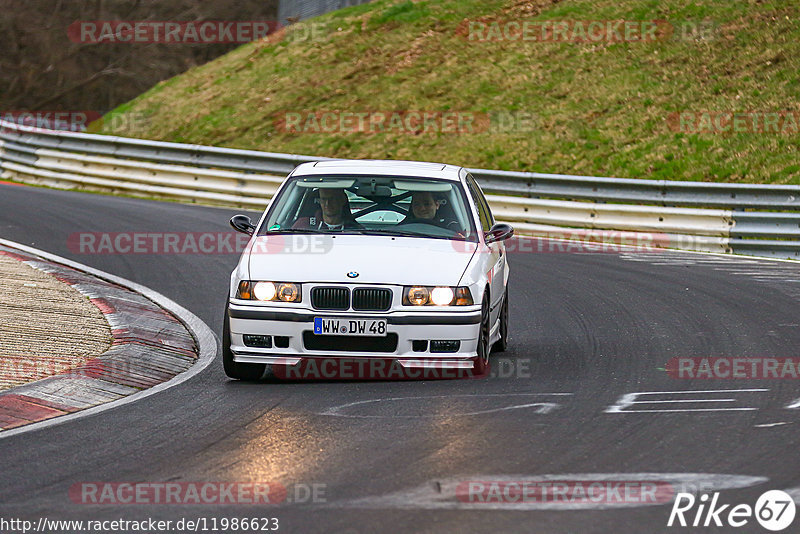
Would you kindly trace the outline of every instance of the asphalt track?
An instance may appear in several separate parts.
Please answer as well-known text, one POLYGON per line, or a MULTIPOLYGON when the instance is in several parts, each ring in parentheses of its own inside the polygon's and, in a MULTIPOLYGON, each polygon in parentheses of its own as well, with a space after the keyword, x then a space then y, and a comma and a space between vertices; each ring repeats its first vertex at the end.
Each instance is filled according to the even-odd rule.
MULTIPOLYGON (((787 408, 800 396, 797 380, 678 380, 663 371, 669 358, 685 356, 748 357, 796 357, 800 343, 800 268, 793 264, 668 252, 632 254, 519 253, 511 255, 511 342, 509 352, 494 356, 496 375, 484 380, 393 382, 242 383, 226 380, 219 360, 195 377, 171 389, 103 413, 0 440, 0 517, 31 519, 165 519, 227 517, 278 517, 281 532, 665 532, 671 505, 575 509, 556 503, 544 507, 497 506, 436 499, 459 481, 521 479, 550 474, 561 480, 614 479, 722 481, 724 502, 753 504, 764 490, 800 488, 800 410, 787 408), (117 482, 265 481, 293 485, 324 484, 324 495, 315 502, 254 507, 243 505, 89 505, 72 502, 68 493, 73 484, 92 481, 117 482), (636 392, 677 392, 643 399, 702 399, 706 402, 631 405, 617 413, 607 411, 624 395, 636 392), (646 408, 708 409, 712 411, 638 412, 646 408), (683 393, 710 390, 736 390, 725 393, 683 393), (753 409, 716 411, 727 406, 753 409)), ((66 242, 74 232, 153 232, 228 231, 227 221, 236 211, 0 184, 0 236, 81 262, 146 286, 181 304, 219 333, 229 273, 237 260, 236 254, 89 255, 72 252, 66 242)), ((752 523, 738 532, 760 531, 752 523)))

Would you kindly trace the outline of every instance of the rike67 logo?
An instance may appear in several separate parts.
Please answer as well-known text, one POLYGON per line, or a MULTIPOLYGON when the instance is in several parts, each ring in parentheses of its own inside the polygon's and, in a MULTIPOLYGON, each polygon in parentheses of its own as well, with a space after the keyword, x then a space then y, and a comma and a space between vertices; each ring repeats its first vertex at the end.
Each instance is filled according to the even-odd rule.
POLYGON ((794 500, 788 493, 778 490, 770 490, 760 496, 753 507, 748 504, 739 504, 735 505, 719 503, 719 492, 715 492, 709 499, 709 494, 702 494, 697 500, 694 495, 689 493, 677 493, 667 524, 668 527, 676 526, 687 527, 721 527, 725 526, 739 528, 749 524, 753 518, 764 528, 771 531, 782 531, 791 525, 795 517, 796 507, 794 500))

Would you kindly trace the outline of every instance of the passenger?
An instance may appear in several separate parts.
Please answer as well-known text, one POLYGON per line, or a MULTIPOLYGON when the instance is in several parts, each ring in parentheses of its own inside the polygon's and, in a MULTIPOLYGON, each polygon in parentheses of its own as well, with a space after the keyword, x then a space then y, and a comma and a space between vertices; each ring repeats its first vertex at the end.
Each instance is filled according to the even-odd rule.
POLYGON ((411 216, 415 219, 423 221, 435 220, 440 203, 435 198, 432 192, 416 192, 412 194, 411 207, 411 216))
POLYGON ((443 199, 437 199, 432 192, 424 191, 412 192, 411 208, 406 218, 401 221, 399 225, 419 223, 417 224, 428 224, 451 230, 461 234, 464 230, 460 228, 459 223, 440 212, 440 208, 447 202, 443 199))
POLYGON ((435 198, 432 192, 423 191, 413 193, 409 212, 405 219, 398 224, 407 224, 420 223, 434 225, 442 227, 449 227, 452 221, 447 221, 438 214, 439 209, 445 202, 435 198))

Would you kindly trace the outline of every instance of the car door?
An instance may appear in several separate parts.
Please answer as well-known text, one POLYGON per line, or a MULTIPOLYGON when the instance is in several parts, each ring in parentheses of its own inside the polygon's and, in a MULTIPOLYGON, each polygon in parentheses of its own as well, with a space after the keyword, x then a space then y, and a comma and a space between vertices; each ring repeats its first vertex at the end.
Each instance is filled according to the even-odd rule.
MULTIPOLYGON (((487 245, 489 257, 487 274, 489 281, 491 303, 490 301, 491 313, 490 317, 493 325, 498 318, 506 284, 506 256, 504 243, 500 241, 487 245)), ((478 211, 482 232, 488 232, 494 224, 494 219, 489 206, 477 182, 472 175, 468 174, 467 179, 468 188, 478 211)))

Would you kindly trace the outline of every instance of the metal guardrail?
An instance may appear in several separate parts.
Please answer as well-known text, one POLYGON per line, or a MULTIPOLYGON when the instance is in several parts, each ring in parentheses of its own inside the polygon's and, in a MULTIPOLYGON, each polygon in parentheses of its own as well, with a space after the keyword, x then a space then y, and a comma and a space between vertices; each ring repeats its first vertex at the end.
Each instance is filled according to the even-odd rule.
POLYGON ((787 185, 739 184, 671 181, 665 180, 628 179, 484 170, 477 169, 472 172, 479 180, 483 178, 485 192, 512 193, 530 196, 553 197, 670 206, 720 207, 737 209, 800 210, 800 186, 787 185))
POLYGON ((367 3, 371 0, 280 0, 278 4, 278 18, 282 23, 291 18, 295 20, 305 19, 347 7, 367 3))
MULTIPOLYGON (((603 241, 620 233, 634 242, 653 240, 662 247, 800 259, 800 186, 788 185, 732 184, 626 179, 470 169, 487 194, 497 219, 512 222, 522 234, 603 241)), ((0 168, 3 178, 64 188, 83 188, 200 203, 263 209, 285 176, 300 163, 328 158, 192 145, 32 128, 0 121, 0 168)))

